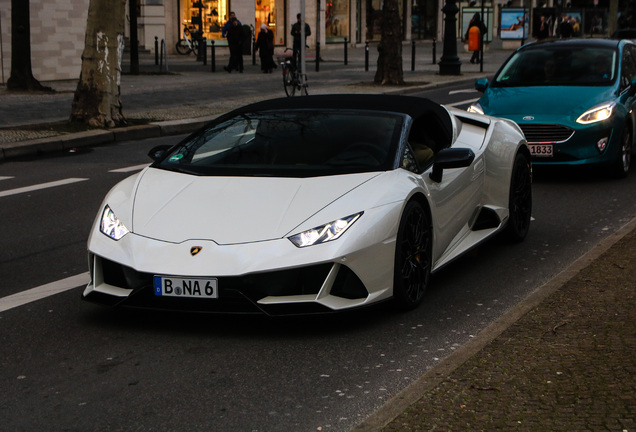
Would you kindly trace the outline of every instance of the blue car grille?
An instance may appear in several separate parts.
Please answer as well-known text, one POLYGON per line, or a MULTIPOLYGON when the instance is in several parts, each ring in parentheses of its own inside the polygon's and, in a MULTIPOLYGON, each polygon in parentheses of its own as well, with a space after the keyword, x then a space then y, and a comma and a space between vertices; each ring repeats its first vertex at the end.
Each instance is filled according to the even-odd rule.
POLYGON ((575 131, 570 128, 565 126, 553 124, 519 124, 525 136, 528 143, 550 143, 563 142, 569 139, 575 131))

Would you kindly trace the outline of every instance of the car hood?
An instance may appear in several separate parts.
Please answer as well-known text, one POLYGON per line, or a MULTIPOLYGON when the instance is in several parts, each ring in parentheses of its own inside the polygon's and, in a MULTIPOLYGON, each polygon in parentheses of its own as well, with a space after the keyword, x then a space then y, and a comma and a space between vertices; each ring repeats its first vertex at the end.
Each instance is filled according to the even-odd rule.
POLYGON ((200 177, 151 168, 140 174, 136 189, 132 211, 132 232, 139 235, 164 241, 177 243, 194 239, 212 240, 219 244, 233 244, 271 240, 294 234, 293 230, 306 220, 345 194, 378 175, 378 172, 307 178, 227 177, 200 177))
POLYGON ((585 111, 598 104, 615 99, 614 87, 566 87, 535 86, 529 87, 489 88, 479 102, 484 110, 484 113, 489 115, 508 118, 518 122, 528 116, 545 119, 551 116, 560 117, 566 116, 574 121, 585 111))

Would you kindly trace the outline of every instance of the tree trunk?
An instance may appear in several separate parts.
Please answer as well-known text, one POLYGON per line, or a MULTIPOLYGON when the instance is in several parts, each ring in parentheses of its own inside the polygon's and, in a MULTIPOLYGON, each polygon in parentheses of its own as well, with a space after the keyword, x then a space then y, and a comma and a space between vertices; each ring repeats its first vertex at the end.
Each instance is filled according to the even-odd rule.
POLYGON ((402 37, 401 22, 397 0, 385 0, 382 14, 381 35, 381 39, 378 48, 379 54, 377 64, 377 70, 375 75, 374 82, 381 85, 404 85, 402 61, 402 37))
POLYGON ((79 81, 75 92, 70 120, 82 122, 95 127, 112 127, 125 124, 120 97, 121 60, 123 55, 124 43, 124 29, 126 0, 90 0, 85 40, 85 46, 82 56, 82 65, 79 81))
POLYGON ((33 76, 32 71, 30 41, 30 13, 29 0, 11 0, 11 67, 10 76, 7 82, 7 88, 13 90, 42 91, 52 91, 51 87, 46 87, 40 84, 33 76))

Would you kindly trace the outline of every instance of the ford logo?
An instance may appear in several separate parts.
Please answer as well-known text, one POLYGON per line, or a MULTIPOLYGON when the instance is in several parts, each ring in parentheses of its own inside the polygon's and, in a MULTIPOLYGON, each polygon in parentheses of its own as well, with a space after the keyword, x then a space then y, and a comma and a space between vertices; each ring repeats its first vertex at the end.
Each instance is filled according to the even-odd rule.
POLYGON ((522 120, 531 121, 535 119, 533 116, 526 116, 522 118, 524 119, 522 120))

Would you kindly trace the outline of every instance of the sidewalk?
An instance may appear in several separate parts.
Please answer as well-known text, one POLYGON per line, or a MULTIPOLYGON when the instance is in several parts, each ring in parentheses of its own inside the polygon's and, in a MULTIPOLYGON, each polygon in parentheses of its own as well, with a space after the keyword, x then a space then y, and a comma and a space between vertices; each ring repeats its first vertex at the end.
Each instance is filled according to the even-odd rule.
POLYGON ((621 230, 607 239, 513 309, 398 395, 362 424, 354 428, 354 432, 477 431, 566 432, 597 431, 636 432, 636 224, 635 218, 621 230))
MULTIPOLYGON (((430 371, 353 430, 395 432, 440 430, 449 431, 636 431, 636 282, 636 220, 606 240, 430 371)), ((220 114, 243 104, 272 97, 284 97, 280 69, 271 74, 261 74, 258 63, 252 66, 251 56, 245 56, 245 72, 228 74, 223 69, 228 57, 219 48, 216 60, 216 72, 212 72, 210 63, 204 66, 191 56, 168 57, 168 74, 159 74, 153 57, 142 56, 142 75, 122 75, 121 91, 124 114, 129 120, 144 124, 114 129, 67 133, 47 129, 44 124, 68 119, 76 82, 44 83, 56 89, 56 94, 29 94, 9 92, 0 86, 0 161, 18 156, 153 136, 186 133, 220 114)), ((342 47, 330 47, 321 53, 320 71, 315 72, 315 63, 307 63, 310 94, 333 93, 407 93, 434 86, 442 86, 492 75, 511 51, 493 49, 486 52, 484 70, 469 63, 470 54, 458 43, 461 71, 460 76, 439 76, 439 66, 432 61, 432 43, 416 45, 415 71, 411 71, 410 46, 403 46, 405 87, 379 87, 371 84, 376 69, 377 51, 375 45, 370 47, 369 71, 365 71, 364 48, 349 48, 346 66, 342 47)), ((437 42, 436 61, 442 58, 442 44, 437 42)))
MULTIPOLYGON (((5 85, 0 87, 0 160, 41 152, 59 151, 85 145, 97 145, 115 141, 190 132, 209 120, 232 109, 248 103, 270 98, 285 97, 280 68, 269 74, 261 74, 259 57, 253 66, 252 56, 244 56, 245 71, 241 74, 224 72, 223 67, 228 61, 227 48, 218 47, 216 51, 214 73, 210 57, 205 66, 193 56, 167 56, 167 73, 161 73, 153 55, 140 54, 140 75, 130 75, 129 56, 125 56, 121 81, 121 96, 124 115, 134 126, 74 133, 44 127, 48 123, 63 122, 69 118, 76 81, 43 82, 55 90, 55 94, 8 92, 5 85)), ((416 45, 414 72, 410 44, 403 46, 403 67, 406 86, 394 87, 373 85, 378 53, 376 44, 369 46, 368 70, 365 70, 365 47, 347 48, 347 65, 345 65, 344 44, 329 45, 321 50, 319 71, 315 71, 315 51, 308 52, 307 70, 310 94, 341 93, 409 93, 424 87, 438 86, 465 80, 472 82, 478 78, 492 75, 511 51, 496 49, 486 51, 483 73, 479 65, 469 64, 470 52, 463 52, 463 44, 458 43, 458 55, 462 63, 460 76, 439 76, 439 65, 443 52, 442 43, 436 42, 434 62, 432 41, 427 41, 416 45)))

